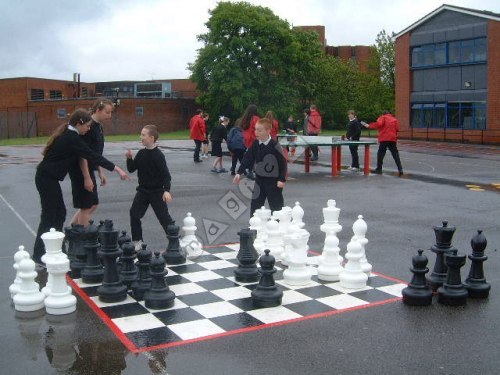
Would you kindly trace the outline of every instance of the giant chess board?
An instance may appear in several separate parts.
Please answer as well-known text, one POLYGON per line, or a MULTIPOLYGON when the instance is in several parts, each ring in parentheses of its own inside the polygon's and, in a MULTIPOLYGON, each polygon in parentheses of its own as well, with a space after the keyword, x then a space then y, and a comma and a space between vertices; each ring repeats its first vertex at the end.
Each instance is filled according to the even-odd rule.
POLYGON ((276 261, 275 280, 284 290, 282 305, 270 308, 257 308, 252 305, 251 291, 258 283, 242 283, 235 280, 233 271, 238 266, 237 255, 239 244, 229 244, 205 249, 199 257, 188 258, 185 264, 172 266, 168 266, 166 279, 170 288, 176 295, 174 306, 164 310, 153 310, 145 307, 144 301, 138 301, 128 295, 126 300, 116 303, 105 303, 100 301, 97 295, 97 287, 101 284, 84 284, 81 279, 68 280, 74 289, 102 319, 131 352, 139 352, 181 345, 259 329, 269 329, 278 324, 291 324, 298 321, 328 316, 356 309, 367 308, 400 300, 402 289, 407 286, 403 281, 372 272, 365 288, 356 290, 344 289, 338 283, 318 280, 315 264, 316 255, 311 255, 311 271, 313 276, 309 285, 299 287, 286 285, 283 281, 283 272, 286 267, 276 261))

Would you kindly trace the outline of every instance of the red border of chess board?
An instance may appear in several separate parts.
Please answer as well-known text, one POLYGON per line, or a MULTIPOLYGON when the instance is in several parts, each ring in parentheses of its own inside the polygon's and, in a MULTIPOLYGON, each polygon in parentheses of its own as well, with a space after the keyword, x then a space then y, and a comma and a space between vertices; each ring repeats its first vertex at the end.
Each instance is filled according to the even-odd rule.
MULTIPOLYGON (((245 328, 233 330, 222 333, 191 339, 142 348, 138 348, 116 325, 68 275, 66 278, 73 289, 87 304, 102 320, 108 327, 127 348, 131 353, 138 353, 178 346, 222 337, 237 334, 249 332, 297 322, 312 319, 348 312, 391 303, 401 300, 403 297, 397 297, 377 302, 373 302, 366 305, 362 305, 338 310, 333 310, 303 317, 292 319, 245 328)), ((395 282, 407 284, 407 282, 376 272, 371 271, 373 274, 395 282)), ((214 245, 203 247, 206 248, 215 248, 230 245, 235 243, 225 243, 227 244, 214 245)), ((310 250, 310 254, 321 255, 314 251, 310 250)))

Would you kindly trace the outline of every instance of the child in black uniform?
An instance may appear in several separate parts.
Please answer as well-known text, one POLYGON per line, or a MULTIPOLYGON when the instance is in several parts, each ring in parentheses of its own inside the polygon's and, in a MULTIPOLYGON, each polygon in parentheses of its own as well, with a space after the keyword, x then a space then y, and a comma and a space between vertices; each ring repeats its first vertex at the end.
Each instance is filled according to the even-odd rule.
POLYGON ((224 139, 227 143, 227 132, 226 128, 230 121, 228 117, 221 116, 219 119, 219 123, 213 130, 211 135, 212 147, 212 156, 215 156, 215 158, 211 172, 218 173, 224 173, 227 171, 223 168, 222 157, 223 156, 222 149, 222 142, 224 139), (219 166, 219 168, 216 167, 219 166))
POLYGON ((256 176, 251 205, 250 216, 253 216, 254 211, 263 206, 267 197, 271 211, 278 211, 282 209, 284 203, 283 194, 283 189, 285 185, 287 169, 287 163, 281 147, 279 143, 271 138, 270 133, 272 128, 272 124, 270 120, 264 118, 257 121, 255 128, 256 139, 245 154, 237 173, 233 179, 233 183, 239 184, 241 174, 255 163, 255 172, 256 176))
POLYGON ((64 124, 58 127, 48 141, 42 153, 44 157, 36 169, 35 183, 40 196, 41 206, 41 217, 33 252, 33 261, 43 266, 42 257, 45 253, 45 246, 40 236, 52 228, 62 231, 66 215, 66 209, 59 181, 63 181, 70 167, 76 163, 78 158, 84 158, 95 164, 111 171, 116 171, 122 179, 128 179, 128 175, 123 170, 88 147, 81 136, 90 130, 91 115, 85 109, 76 109, 69 119, 69 124, 64 124))
POLYGON ((127 168, 129 172, 138 171, 138 185, 136 194, 130 210, 131 235, 135 245, 136 250, 140 250, 143 238, 141 220, 150 204, 155 214, 164 230, 167 234, 167 226, 174 223, 169 213, 167 203, 172 202, 172 195, 170 194, 171 178, 164 155, 156 144, 159 135, 156 125, 146 125, 142 130, 140 135, 141 141, 145 148, 140 150, 134 158, 130 150, 126 152, 127 164, 127 168))

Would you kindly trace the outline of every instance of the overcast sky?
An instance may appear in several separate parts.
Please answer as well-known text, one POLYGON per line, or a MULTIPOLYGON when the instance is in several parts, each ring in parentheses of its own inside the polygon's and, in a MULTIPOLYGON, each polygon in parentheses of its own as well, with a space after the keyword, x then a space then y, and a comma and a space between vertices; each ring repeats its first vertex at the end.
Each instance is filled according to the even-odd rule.
MULTIPOLYGON (((195 61, 198 49, 203 46, 197 40, 196 35, 206 32, 205 23, 209 18, 208 10, 216 7, 216 0, 60 0, 56 1, 40 0, 4 1, 0 17, 0 78, 21 77, 25 76, 67 80, 72 80, 73 72, 79 72, 83 82, 188 78, 187 64, 195 61)), ((269 7, 277 16, 295 26, 308 25, 325 25, 328 45, 373 45, 378 31, 399 32, 442 5, 441 1, 427 0, 249 0, 253 4, 269 7)), ((447 4, 500 13, 500 0, 447 0, 447 4)))

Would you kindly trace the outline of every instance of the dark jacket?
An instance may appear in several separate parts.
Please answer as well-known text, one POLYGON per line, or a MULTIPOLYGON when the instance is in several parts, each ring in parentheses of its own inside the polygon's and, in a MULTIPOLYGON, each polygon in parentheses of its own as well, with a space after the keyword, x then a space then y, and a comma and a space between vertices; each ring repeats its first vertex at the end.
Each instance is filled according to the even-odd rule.
POLYGON ((354 120, 349 121, 349 125, 348 123, 346 137, 348 140, 359 141, 361 133, 361 126, 362 126, 360 122, 357 118, 352 119, 354 120))
POLYGON ((237 174, 243 174, 246 169, 250 169, 255 163, 255 173, 258 178, 273 178, 279 181, 286 182, 287 167, 287 163, 280 145, 277 141, 271 139, 267 145, 261 144, 259 140, 255 140, 251 147, 246 152, 242 160, 237 174))
POLYGON ((146 149, 146 148, 139 150, 134 159, 127 158, 127 170, 131 173, 138 171, 138 179, 139 185, 136 190, 149 191, 155 191, 159 190, 164 191, 170 191, 171 185, 171 176, 163 153, 157 146, 152 149, 146 149))
POLYGON ((68 172, 69 168, 77 163, 78 158, 82 158, 87 159, 92 164, 101 166, 108 170, 113 171, 116 165, 94 151, 90 149, 77 132, 72 130, 67 129, 62 135, 56 139, 36 169, 44 172, 61 181, 63 180, 68 172))

